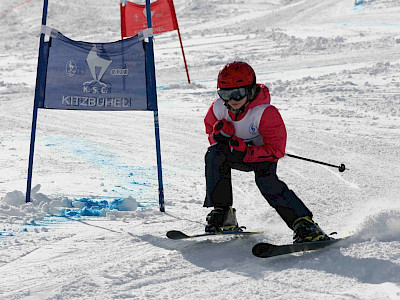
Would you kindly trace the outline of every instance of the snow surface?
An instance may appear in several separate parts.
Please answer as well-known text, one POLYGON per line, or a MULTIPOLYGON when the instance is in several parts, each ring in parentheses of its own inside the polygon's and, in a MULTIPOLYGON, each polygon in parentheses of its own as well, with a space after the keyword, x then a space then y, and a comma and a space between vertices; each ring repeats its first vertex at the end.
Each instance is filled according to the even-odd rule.
MULTIPOLYGON (((153 116, 151 112, 92 112, 40 110, 38 123, 34 165, 32 203, 24 203, 42 5, 42 1, 7 0, 0 3, 0 299, 400 299, 400 0, 355 1, 351 0, 238 0, 216 1, 174 0, 192 83, 188 85, 176 32, 164 33, 155 37, 155 52, 161 134, 162 159, 165 184, 166 213, 160 213, 157 204, 157 182, 153 116), (256 242, 291 243, 291 232, 260 194, 250 173, 234 172, 234 194, 239 224, 266 233, 246 238, 221 237, 198 240, 171 241, 164 236, 167 230, 178 229, 191 233, 202 233, 208 210, 201 205, 205 194, 204 157, 208 144, 202 119, 216 94, 216 78, 220 68, 231 60, 245 60, 254 67, 259 81, 270 88, 273 104, 280 110, 288 129, 287 152, 336 164, 344 163, 350 170, 340 173, 334 169, 290 158, 280 159, 278 174, 303 200, 313 212, 316 220, 326 232, 338 231, 338 236, 355 235, 350 239, 324 250, 268 259, 252 257, 251 248, 256 242)), ((97 42, 114 41, 120 38, 119 1, 50 1, 47 24, 73 39, 97 42)))

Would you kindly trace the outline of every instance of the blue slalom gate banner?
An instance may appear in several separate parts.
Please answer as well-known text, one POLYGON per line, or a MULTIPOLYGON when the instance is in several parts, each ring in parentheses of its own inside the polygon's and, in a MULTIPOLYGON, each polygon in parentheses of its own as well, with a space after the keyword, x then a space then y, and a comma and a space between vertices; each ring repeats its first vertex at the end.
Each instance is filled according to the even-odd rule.
POLYGON ((123 111, 132 110, 153 111, 155 128, 160 210, 165 212, 161 159, 161 154, 154 60, 153 39, 150 6, 150 0, 146 0, 146 7, 148 28, 138 34, 130 38, 110 43, 93 43, 71 40, 56 30, 46 26, 48 0, 43 0, 42 29, 40 41, 31 134, 29 161, 27 183, 26 202, 30 201, 33 167, 34 149, 37 123, 38 109, 84 110, 105 111, 123 111), (50 38, 45 42, 45 35, 50 38))
POLYGON ((36 99, 39 108, 78 110, 103 110, 107 111, 124 110, 156 110, 156 97, 147 98, 147 81, 145 43, 137 36, 111 43, 90 43, 71 40, 54 29, 50 29, 50 41, 44 43, 44 59, 39 62, 47 67, 46 73, 41 75, 38 83, 41 90, 36 99))

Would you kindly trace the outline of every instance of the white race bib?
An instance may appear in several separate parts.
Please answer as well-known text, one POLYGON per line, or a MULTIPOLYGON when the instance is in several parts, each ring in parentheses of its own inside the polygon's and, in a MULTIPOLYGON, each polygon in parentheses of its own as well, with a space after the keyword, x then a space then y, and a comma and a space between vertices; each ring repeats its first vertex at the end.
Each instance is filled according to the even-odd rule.
POLYGON ((262 115, 265 109, 271 105, 265 104, 257 106, 253 108, 249 109, 244 118, 239 121, 233 121, 229 115, 228 108, 224 105, 224 101, 219 98, 214 102, 213 109, 214 114, 218 120, 226 119, 228 121, 232 123, 235 129, 235 135, 240 138, 241 138, 247 143, 251 142, 255 145, 259 146, 264 144, 263 139, 259 131, 259 126, 262 115))

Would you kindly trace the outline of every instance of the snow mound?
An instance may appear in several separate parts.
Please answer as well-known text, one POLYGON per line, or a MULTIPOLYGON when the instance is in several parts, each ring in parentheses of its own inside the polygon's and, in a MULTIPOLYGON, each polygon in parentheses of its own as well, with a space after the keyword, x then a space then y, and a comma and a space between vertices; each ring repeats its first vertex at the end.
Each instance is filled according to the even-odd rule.
POLYGON ((33 220, 37 220, 49 216, 79 217, 86 216, 93 216, 108 217, 114 221, 117 217, 123 217, 128 213, 137 210, 138 206, 136 199, 131 196, 124 198, 113 199, 109 201, 105 200, 99 200, 88 198, 74 199, 72 200, 66 197, 62 197, 50 198, 39 192, 41 186, 37 185, 32 189, 31 196, 31 202, 25 203, 25 195, 20 191, 15 191, 7 193, 4 197, 0 199, 0 206, 2 213, 1 218, 10 222, 21 221, 25 224, 30 224, 33 220))
POLYGON ((1 200, 2 204, 6 204, 14 206, 19 207, 24 204, 25 204, 25 195, 20 191, 14 191, 6 194, 1 200))

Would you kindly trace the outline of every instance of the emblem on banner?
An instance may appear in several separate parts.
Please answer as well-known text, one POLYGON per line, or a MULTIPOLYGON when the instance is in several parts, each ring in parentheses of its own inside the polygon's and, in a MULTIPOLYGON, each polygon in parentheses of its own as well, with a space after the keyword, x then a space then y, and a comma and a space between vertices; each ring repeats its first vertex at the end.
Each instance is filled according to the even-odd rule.
POLYGON ((66 74, 70 77, 74 76, 77 72, 77 68, 78 69, 76 64, 74 60, 73 61, 72 59, 68 61, 66 65, 66 74))
POLYGON ((127 76, 129 73, 129 69, 127 68, 115 68, 110 70, 110 75, 113 76, 127 76))
POLYGON ((110 92, 110 85, 100 81, 104 74, 112 62, 111 58, 110 60, 103 58, 98 55, 98 50, 94 44, 87 57, 86 60, 93 78, 93 80, 83 83, 84 89, 83 87, 84 92, 91 93, 96 93, 105 94, 110 92), (97 69, 99 71, 97 74, 97 69))

